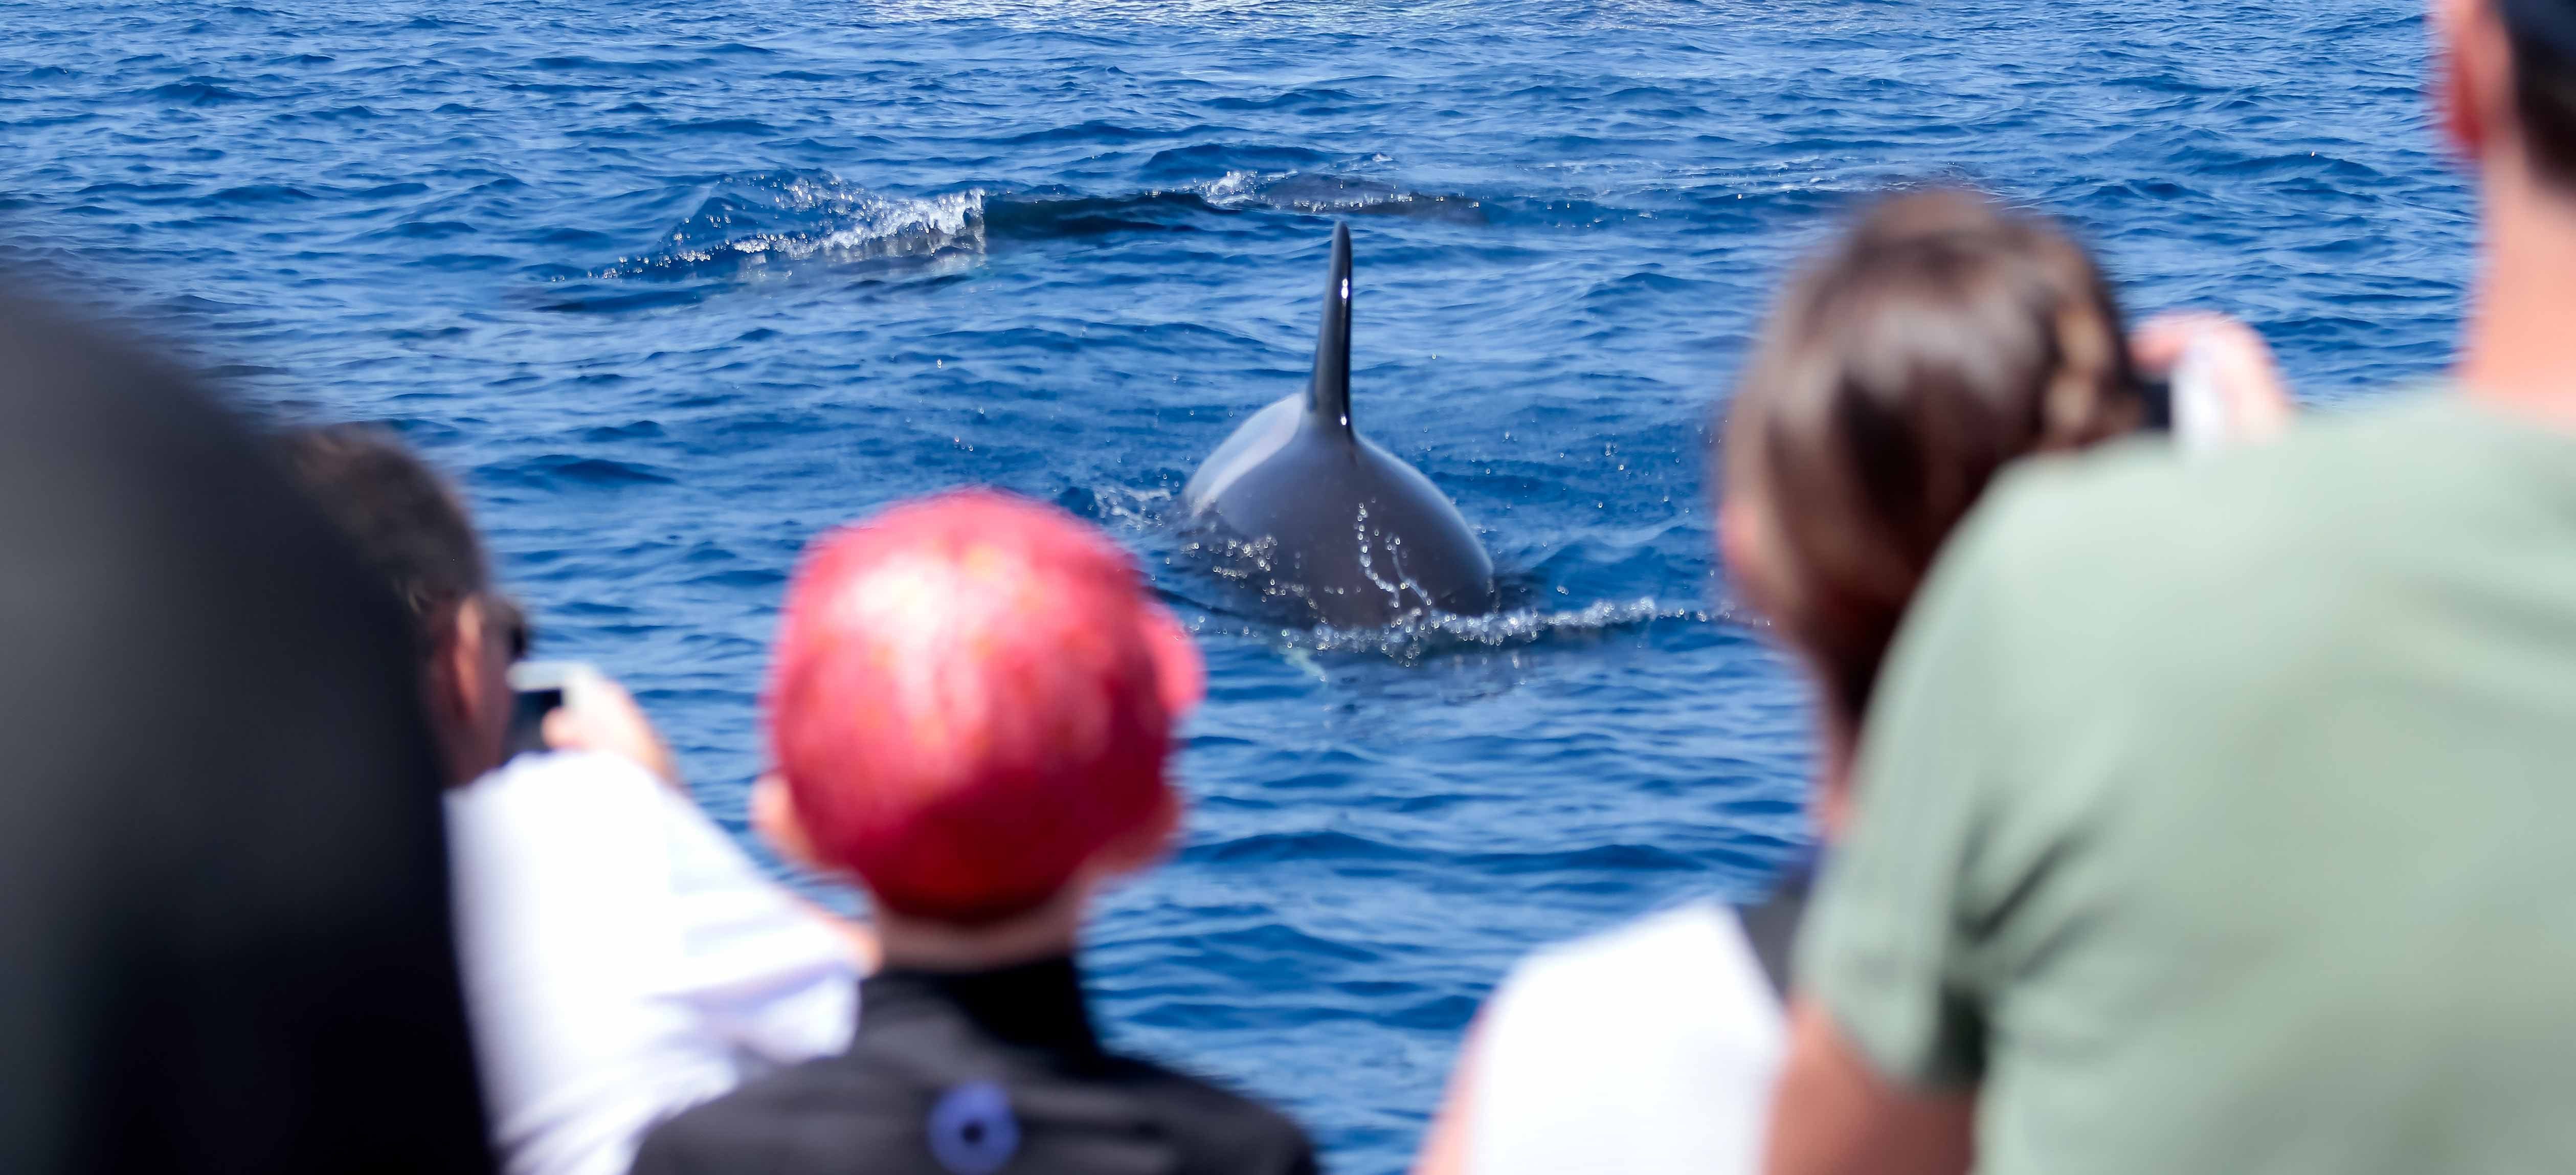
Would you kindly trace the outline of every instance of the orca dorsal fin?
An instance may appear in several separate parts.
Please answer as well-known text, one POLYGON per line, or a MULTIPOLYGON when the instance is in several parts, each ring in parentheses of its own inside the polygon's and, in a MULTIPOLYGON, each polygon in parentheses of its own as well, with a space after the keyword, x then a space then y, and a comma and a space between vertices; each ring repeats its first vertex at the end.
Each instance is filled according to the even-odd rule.
POLYGON ((1347 224, 1336 223, 1330 265, 1308 397, 1308 413, 1312 420, 1346 435, 1351 432, 1349 394, 1352 255, 1347 224))

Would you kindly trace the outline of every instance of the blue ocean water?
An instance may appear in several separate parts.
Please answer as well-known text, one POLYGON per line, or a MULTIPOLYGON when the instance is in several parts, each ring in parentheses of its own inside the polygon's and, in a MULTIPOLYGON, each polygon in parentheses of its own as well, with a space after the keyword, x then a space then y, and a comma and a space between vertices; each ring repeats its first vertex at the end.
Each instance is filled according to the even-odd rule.
POLYGON ((389 420, 464 479, 550 654, 595 660, 630 682, 675 740, 700 796, 734 826, 760 758, 755 698, 784 577, 806 536, 901 495, 988 481, 1066 505, 1129 543, 1203 641, 1213 680, 1182 765, 1195 804, 1179 860, 1109 903, 1093 960, 1103 1010, 1121 1041, 1235 1080, 1297 1111, 1345 1172, 1400 1170, 1478 1000, 1519 952, 1692 894, 1746 895, 1796 846, 1807 715, 1802 685, 1728 610, 1714 571, 1702 459, 1711 415, 1784 267, 1867 195, 1926 180, 1975 183, 2070 221, 2106 255, 2133 311, 2210 305, 2251 318, 2310 401, 2334 403, 2441 367, 2468 270, 2472 203, 2430 133, 2417 1, 2013 0, 1402 0, 1384 5, 1196 0, 366 2, 0 1, 0 251, 50 289, 155 323, 245 401, 287 417, 389 420), (1196 462, 1241 416, 1302 384, 1331 222, 1350 221, 1358 253, 1354 414, 1364 430, 1429 473, 1485 532, 1516 600, 1500 619, 1367 632, 1303 632, 1228 611, 1168 530, 1167 505, 1196 462))

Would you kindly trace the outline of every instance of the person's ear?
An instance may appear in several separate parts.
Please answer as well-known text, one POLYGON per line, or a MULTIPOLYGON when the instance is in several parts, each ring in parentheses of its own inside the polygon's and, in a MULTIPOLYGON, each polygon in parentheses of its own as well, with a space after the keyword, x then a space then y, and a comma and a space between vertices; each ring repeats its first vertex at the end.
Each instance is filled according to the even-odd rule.
POLYGON ((426 663, 425 700, 441 732, 458 726, 467 704, 465 683, 470 677, 469 631, 474 626, 468 625, 464 607, 447 612, 443 628, 427 635, 432 647, 426 663))
POLYGON ((454 782, 464 783, 500 765, 506 754, 505 746, 513 701, 504 676, 496 670, 492 658, 498 652, 491 612, 479 598, 467 597, 452 609, 439 647, 431 656, 425 688, 428 706, 449 759, 454 782))
POLYGON ((1769 548, 1762 535, 1763 519, 1757 507, 1736 495, 1729 495, 1719 504, 1718 519, 1718 548, 1727 579, 1738 598, 1766 619, 1776 619, 1779 601, 1771 598, 1777 570, 1768 560, 1769 548))
POLYGON ((433 646, 425 663, 421 686, 423 703, 452 785, 476 779, 488 766, 476 737, 482 639, 479 609, 470 601, 446 612, 443 628, 428 634, 433 646))
POLYGON ((1103 879, 1142 872, 1158 864, 1170 854, 1181 824, 1182 804, 1178 791, 1167 783, 1162 786, 1152 810, 1132 828, 1102 847, 1092 858, 1092 871, 1103 879))
POLYGON ((2451 146, 2464 158, 2475 159, 2483 152, 2485 127, 2471 100, 2462 57, 2462 43, 2468 23, 2468 0, 2433 0, 2428 23, 2438 120, 2451 146))
POLYGON ((807 869, 822 870, 808 830, 796 806, 792 791, 782 776, 772 771, 755 780, 750 796, 749 815, 753 828, 774 851, 791 862, 807 869))
POLYGON ((496 700, 488 697, 486 665, 494 636, 491 614, 479 597, 469 596, 456 606, 445 668, 456 681, 455 690, 465 713, 479 716, 496 700))
POLYGON ((2453 148, 2469 161, 2483 160, 2491 150, 2498 119, 2511 102, 2513 67, 2510 43, 2491 0, 2434 0, 2431 21, 2440 121, 2453 148))

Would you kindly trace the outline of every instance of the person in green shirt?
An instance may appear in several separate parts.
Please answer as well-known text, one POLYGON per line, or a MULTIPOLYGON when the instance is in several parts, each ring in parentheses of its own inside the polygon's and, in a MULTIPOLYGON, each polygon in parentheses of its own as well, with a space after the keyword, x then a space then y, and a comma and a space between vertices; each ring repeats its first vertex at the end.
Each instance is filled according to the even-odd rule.
POLYGON ((2479 175, 2485 245, 2472 317, 2450 386, 2198 459, 2141 443, 2027 465, 2001 479, 1944 550, 1879 676, 1859 749, 1852 814, 1811 907, 1766 1165, 1776 1175, 1957 1169, 2012 1175, 2087 1173, 2553 1171, 2576 1166, 2576 539, 2576 0, 2441 0, 2435 20, 2444 126, 2479 175), (1974 1104, 1973 1151, 1950 1145, 1934 1107, 1962 1097, 1974 1104))

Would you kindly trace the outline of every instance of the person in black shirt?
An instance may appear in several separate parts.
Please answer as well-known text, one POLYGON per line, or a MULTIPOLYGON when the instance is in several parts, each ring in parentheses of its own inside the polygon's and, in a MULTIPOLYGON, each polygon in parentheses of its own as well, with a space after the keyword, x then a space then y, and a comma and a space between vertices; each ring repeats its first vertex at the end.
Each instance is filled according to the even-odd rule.
POLYGON ((1151 866, 1178 828, 1179 802, 1164 774, 1176 716, 1197 700, 1203 683, 1196 650, 1115 545, 1060 511, 996 493, 968 491, 906 505, 817 543, 791 586, 768 697, 776 773, 754 785, 753 821, 785 854, 858 879, 873 896, 886 966, 861 984, 861 1024, 848 1052, 784 1070, 675 1117, 648 1134, 632 1169, 639 1175, 1012 1175, 1304 1175, 1317 1167, 1302 1130, 1279 1113, 1190 1076, 1108 1052, 1093 1031, 1073 953, 1091 893, 1107 880, 1151 866))

